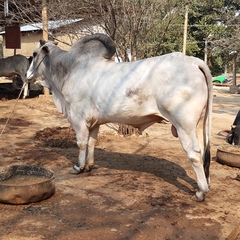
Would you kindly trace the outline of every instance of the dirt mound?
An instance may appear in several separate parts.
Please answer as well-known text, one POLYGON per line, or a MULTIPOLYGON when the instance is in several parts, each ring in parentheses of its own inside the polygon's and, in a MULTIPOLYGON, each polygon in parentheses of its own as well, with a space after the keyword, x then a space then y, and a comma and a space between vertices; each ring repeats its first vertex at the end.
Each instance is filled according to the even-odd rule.
POLYGON ((71 127, 56 127, 52 128, 46 128, 42 130, 37 132, 34 139, 42 146, 48 147, 67 148, 73 148, 77 147, 75 133, 71 127))

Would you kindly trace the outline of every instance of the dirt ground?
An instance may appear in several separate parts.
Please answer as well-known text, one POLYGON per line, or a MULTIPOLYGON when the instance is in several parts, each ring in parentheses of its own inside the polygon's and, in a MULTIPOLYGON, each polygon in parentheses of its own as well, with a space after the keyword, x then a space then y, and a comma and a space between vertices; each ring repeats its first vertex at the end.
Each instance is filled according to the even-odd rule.
POLYGON ((217 240, 225 239, 240 223, 240 183, 236 178, 240 173, 240 169, 220 164, 216 160, 216 151, 219 146, 226 144, 225 138, 217 134, 222 130, 230 128, 240 107, 240 94, 230 94, 222 90, 214 90, 213 123, 211 151, 212 155, 211 170, 211 188, 204 202, 196 202, 193 196, 196 188, 195 175, 178 140, 171 135, 170 124, 156 124, 147 129, 142 136, 122 137, 116 133, 114 124, 105 125, 101 127, 95 153, 95 161, 97 168, 88 173, 73 176, 69 173, 78 154, 74 135, 67 120, 57 112, 50 96, 46 97, 32 92, 30 98, 15 100, 18 92, 8 91, 0 87, 0 131, 10 115, 11 119, 0 137, 0 166, 6 166, 14 164, 27 164, 43 166, 52 169, 55 173, 56 192, 54 196, 44 201, 26 205, 20 205, 0 204, 0 240, 6 240, 15 239, 20 240, 33 239, 70 240, 74 239, 95 240, 143 240, 147 239, 158 240, 192 239, 217 240))

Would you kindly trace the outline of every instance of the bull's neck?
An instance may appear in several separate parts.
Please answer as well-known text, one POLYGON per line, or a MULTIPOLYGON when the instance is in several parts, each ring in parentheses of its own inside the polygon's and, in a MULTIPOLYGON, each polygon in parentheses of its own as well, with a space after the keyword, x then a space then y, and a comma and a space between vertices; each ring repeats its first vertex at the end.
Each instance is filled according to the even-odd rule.
POLYGON ((57 61, 63 57, 67 52, 68 51, 63 50, 58 47, 56 47, 52 49, 51 48, 50 57, 55 59, 55 61, 57 61))
POLYGON ((59 100, 63 101, 62 90, 63 85, 66 78, 66 74, 64 69, 66 69, 65 65, 64 67, 65 60, 63 59, 67 58, 64 56, 68 53, 67 52, 57 47, 50 49, 50 53, 47 57, 45 63, 46 70, 44 76, 47 87, 52 91, 54 101, 59 111, 65 114, 66 110, 60 109, 60 106, 58 102, 59 100))

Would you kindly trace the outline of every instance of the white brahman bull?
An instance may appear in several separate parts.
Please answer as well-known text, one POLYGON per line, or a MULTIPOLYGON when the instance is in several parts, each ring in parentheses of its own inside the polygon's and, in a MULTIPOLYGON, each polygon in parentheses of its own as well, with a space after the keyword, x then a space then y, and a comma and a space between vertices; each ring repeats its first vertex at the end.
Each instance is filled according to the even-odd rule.
POLYGON ((20 76, 22 81, 24 85, 24 89, 23 98, 27 98, 25 97, 28 96, 28 92, 29 88, 28 84, 25 84, 26 80, 26 74, 30 64, 29 65, 29 61, 25 56, 18 54, 17 55, 11 56, 6 58, 0 59, 0 77, 12 77, 16 75, 20 76))
POLYGON ((196 175, 198 187, 196 194, 198 200, 202 201, 209 188, 210 140, 212 101, 212 78, 208 66, 198 58, 186 56, 180 53, 174 53, 133 62, 121 63, 115 63, 111 59, 115 52, 114 42, 108 36, 101 34, 94 34, 80 39, 73 45, 69 51, 63 51, 51 41, 40 41, 40 45, 34 50, 32 63, 27 73, 28 81, 41 80, 42 84, 50 89, 57 109, 64 114, 75 130, 79 149, 78 164, 73 167, 72 173, 79 173, 85 170, 89 170, 94 164, 94 147, 100 125, 110 122, 114 122, 131 125, 137 128, 141 131, 153 124, 168 119, 172 124, 172 132, 174 136, 178 136, 182 145, 191 163, 196 175), (199 124, 200 130, 196 131, 199 124))

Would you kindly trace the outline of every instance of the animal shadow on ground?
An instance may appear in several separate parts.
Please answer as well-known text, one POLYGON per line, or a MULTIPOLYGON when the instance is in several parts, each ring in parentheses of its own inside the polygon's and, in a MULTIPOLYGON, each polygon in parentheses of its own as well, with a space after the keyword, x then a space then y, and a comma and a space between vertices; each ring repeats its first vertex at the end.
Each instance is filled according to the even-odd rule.
MULTIPOLYGON (((194 194, 193 189, 196 189, 197 187, 195 180, 189 177, 184 169, 179 165, 175 163, 163 158, 159 158, 147 155, 135 154, 124 153, 107 151, 97 146, 95 149, 95 163, 97 166, 97 168, 92 170, 93 172, 99 169, 103 168, 123 171, 132 171, 142 173, 147 173, 156 176, 166 182, 171 184, 175 186, 179 189, 191 194, 194 194)), ((78 154, 78 148, 76 144, 75 135, 73 131, 66 128, 59 128, 47 128, 42 131, 37 132, 35 140, 36 146, 42 148, 50 148, 59 155, 64 157, 71 161, 75 165, 78 154)))
POLYGON ((187 185, 188 183, 194 189, 198 188, 195 180, 189 177, 184 169, 179 165, 163 158, 158 158, 150 156, 135 154, 131 154, 112 152, 108 152, 104 150, 96 148, 95 151, 96 164, 100 167, 117 170, 131 171, 135 171, 143 173, 147 173, 158 177, 164 181, 169 183, 175 186, 179 189, 191 194, 195 193, 187 185), (182 182, 186 182, 186 185, 182 182), (182 181, 177 180, 181 179, 182 181))
MULTIPOLYGON (((18 98, 21 91, 21 87, 20 87, 16 89, 14 88, 12 83, 1 83, 0 86, 0 100, 4 100, 5 99, 9 100, 16 99, 18 98)), ((40 89, 33 89, 31 88, 29 92, 29 96, 26 97, 29 98, 33 98, 37 97, 44 92, 43 91, 43 90, 39 88, 40 89)), ((22 91, 20 98, 21 99, 23 95, 23 93, 22 91)))

